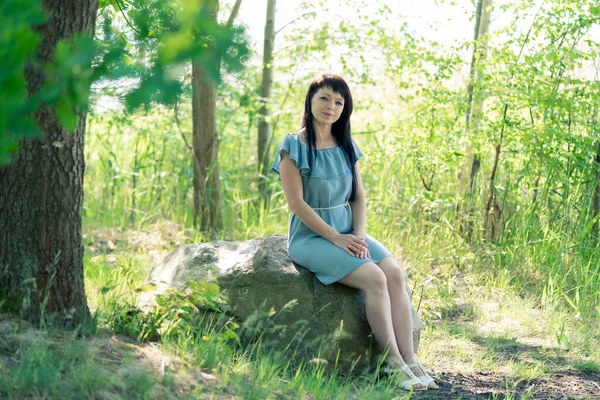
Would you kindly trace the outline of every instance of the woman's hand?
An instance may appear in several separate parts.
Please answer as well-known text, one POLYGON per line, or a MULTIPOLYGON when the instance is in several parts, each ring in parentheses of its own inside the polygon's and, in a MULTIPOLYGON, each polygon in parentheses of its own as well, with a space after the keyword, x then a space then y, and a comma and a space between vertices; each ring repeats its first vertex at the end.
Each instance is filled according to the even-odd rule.
POLYGON ((370 254, 368 249, 364 249, 362 253, 358 253, 356 256, 360 258, 370 258, 370 254))
MULTIPOLYGON (((363 251, 355 255, 358 257, 361 258, 370 258, 370 254, 368 248, 365 248, 363 251)), ((364 235, 353 233, 355 236, 363 240, 364 242, 364 235)), ((368 244, 367 245, 368 247, 368 244)))
POLYGON ((364 239, 360 237, 350 234, 339 234, 334 238, 333 243, 348 253, 349 255, 364 258, 364 253, 368 254, 368 246, 364 239))

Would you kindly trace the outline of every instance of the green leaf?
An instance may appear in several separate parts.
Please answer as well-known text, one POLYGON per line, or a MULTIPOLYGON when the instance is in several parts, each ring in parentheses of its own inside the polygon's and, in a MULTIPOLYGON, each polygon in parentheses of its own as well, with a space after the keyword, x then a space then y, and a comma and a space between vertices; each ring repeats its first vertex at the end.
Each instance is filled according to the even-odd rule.
POLYGON ((114 287, 114 285, 112 286, 102 286, 99 291, 101 294, 105 294, 111 291, 114 287))
POLYGON ((72 133, 77 127, 78 116, 74 108, 70 103, 66 101, 62 101, 57 105, 55 109, 56 115, 64 129, 72 133))
POLYGON ((12 132, 16 135, 22 137, 30 138, 41 137, 41 130, 29 119, 11 119, 7 127, 8 131, 12 132))

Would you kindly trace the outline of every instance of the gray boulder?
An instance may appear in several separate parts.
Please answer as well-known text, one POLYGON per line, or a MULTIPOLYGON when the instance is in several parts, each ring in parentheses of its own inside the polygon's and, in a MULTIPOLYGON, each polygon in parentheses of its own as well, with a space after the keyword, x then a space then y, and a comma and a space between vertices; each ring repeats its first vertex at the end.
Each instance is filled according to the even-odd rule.
MULTIPOLYGON (((287 253, 287 237, 280 234, 242 242, 217 241, 180 247, 165 257, 163 261, 154 266, 145 282, 157 285, 155 290, 142 293, 138 305, 143 308, 152 305, 157 294, 163 294, 170 288, 185 290, 187 282, 202 279, 214 279, 228 296, 230 308, 226 311, 240 322, 257 320, 257 315, 266 315, 270 320, 270 330, 262 339, 277 337, 285 342, 278 345, 296 349, 300 356, 323 359, 333 363, 337 359, 338 367, 345 369, 356 364, 365 366, 374 360, 378 352, 365 315, 364 293, 337 283, 326 286, 320 283, 311 272, 293 263, 287 253)), ((412 308, 414 348, 418 347, 422 325, 416 312, 412 308)))

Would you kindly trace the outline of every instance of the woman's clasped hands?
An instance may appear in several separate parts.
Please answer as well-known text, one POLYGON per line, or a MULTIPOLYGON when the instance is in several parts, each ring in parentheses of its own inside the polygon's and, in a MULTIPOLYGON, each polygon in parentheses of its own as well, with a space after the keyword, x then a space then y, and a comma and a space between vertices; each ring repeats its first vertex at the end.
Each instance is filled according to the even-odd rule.
POLYGON ((333 242, 336 246, 346 251, 349 255, 354 256, 361 258, 371 258, 368 250, 368 244, 364 240, 364 238, 356 235, 350 234, 339 234, 334 238, 333 242))

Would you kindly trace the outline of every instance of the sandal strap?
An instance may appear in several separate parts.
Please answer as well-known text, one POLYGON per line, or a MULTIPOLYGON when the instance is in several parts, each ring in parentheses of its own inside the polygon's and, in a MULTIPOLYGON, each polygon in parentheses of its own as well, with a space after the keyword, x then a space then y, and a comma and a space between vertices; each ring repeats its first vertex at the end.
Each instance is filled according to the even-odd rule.
POLYGON ((404 370, 397 368, 392 368, 388 366, 384 366, 386 367, 381 368, 381 371, 387 374, 391 374, 396 373, 405 372, 404 370))
POLYGON ((424 384, 428 386, 432 383, 436 383, 434 378, 430 376, 421 364, 417 361, 410 363, 407 364, 409 368, 413 368, 418 367, 421 371, 423 374, 423 376, 419 377, 423 382, 424 384))
POLYGON ((408 365, 403 365, 401 368, 403 372, 404 372, 411 378, 416 378, 418 379, 414 373, 412 371, 408 365))
POLYGON ((408 364, 406 365, 410 368, 413 368, 418 367, 422 372, 425 376, 430 377, 428 373, 427 373, 425 369, 420 362, 416 361, 408 364))
POLYGON ((389 366, 384 366, 384 367, 380 369, 385 373, 391 374, 396 373, 403 373, 407 374, 407 375, 412 378, 417 376, 411 371, 410 366, 409 366, 405 364, 399 368, 393 368, 389 366))
POLYGON ((407 379, 399 381, 400 386, 405 390, 417 390, 415 391, 427 390, 427 386, 414 374, 408 365, 405 364, 399 368, 393 368, 387 365, 380 369, 387 375, 391 376, 396 373, 405 375, 407 379), (420 387, 417 386, 420 385, 420 387))

